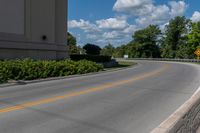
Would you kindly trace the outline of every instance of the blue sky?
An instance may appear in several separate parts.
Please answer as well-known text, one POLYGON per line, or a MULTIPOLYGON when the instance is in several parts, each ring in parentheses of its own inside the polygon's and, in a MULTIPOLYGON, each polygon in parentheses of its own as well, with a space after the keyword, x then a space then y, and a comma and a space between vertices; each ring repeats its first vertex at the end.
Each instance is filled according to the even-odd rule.
POLYGON ((83 45, 87 43, 91 43, 96 44, 102 47, 110 43, 116 46, 124 44, 132 40, 131 36, 135 31, 145 27, 150 24, 154 24, 159 25, 162 30, 167 23, 168 23, 170 19, 176 16, 181 16, 183 15, 195 22, 200 20, 200 9, 198 0, 163 0, 68 0, 68 31, 72 33, 77 39, 78 45, 83 45))

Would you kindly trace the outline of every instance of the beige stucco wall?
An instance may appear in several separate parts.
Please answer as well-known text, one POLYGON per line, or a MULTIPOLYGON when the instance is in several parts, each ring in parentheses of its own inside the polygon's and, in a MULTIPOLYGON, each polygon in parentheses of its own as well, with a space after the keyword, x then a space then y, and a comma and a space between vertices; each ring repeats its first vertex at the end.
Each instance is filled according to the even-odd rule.
MULTIPOLYGON (((62 59, 68 57, 66 41, 67 25, 67 0, 24 0, 24 14, 22 11, 20 16, 19 12, 15 17, 23 16, 24 22, 22 22, 24 26, 24 34, 18 33, 0 32, 0 59, 9 59, 22 58, 45 59, 62 59), (46 35, 46 39, 42 38, 46 35)), ((12 10, 7 4, 4 8, 10 8, 10 11, 3 14, 0 17, 3 18, 3 16, 8 15, 17 9, 12 10)), ((6 24, 5 22, 0 26, 4 25, 9 26, 7 25, 11 23, 6 24)), ((21 9, 22 7, 18 6, 17 8, 21 9)), ((16 0, 8 0, 13 2, 16 0)))

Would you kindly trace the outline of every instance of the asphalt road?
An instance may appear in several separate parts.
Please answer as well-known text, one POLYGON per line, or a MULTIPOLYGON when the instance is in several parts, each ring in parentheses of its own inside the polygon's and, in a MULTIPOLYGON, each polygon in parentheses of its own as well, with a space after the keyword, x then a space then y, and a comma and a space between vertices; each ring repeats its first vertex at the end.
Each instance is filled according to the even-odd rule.
POLYGON ((200 85, 200 69, 197 65, 157 62, 138 61, 139 63, 137 66, 123 70, 94 75, 73 78, 46 82, 15 86, 4 88, 0 88, 0 133, 148 133, 162 122, 190 97, 200 85))

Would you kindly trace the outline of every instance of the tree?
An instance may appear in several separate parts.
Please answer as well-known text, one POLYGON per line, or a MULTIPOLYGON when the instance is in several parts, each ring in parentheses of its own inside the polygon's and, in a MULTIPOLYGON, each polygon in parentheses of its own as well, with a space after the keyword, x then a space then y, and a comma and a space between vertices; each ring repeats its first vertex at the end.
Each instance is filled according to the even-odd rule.
POLYGON ((190 21, 183 16, 183 17, 178 16, 173 19, 170 20, 169 25, 166 26, 166 31, 164 33, 163 39, 161 47, 162 53, 162 57, 167 58, 175 58, 175 57, 179 58, 183 58, 184 54, 182 53, 186 47, 185 48, 187 40, 186 34, 188 33, 188 32, 190 28, 189 23, 190 21))
POLYGON ((82 48, 85 49, 87 54, 92 55, 100 55, 101 48, 99 46, 92 44, 87 44, 82 48))
POLYGON ((118 58, 122 58, 126 53, 126 45, 122 45, 116 48, 115 49, 114 54, 113 52, 113 57, 118 58))
POLYGON ((149 25, 149 26, 143 29, 136 31, 133 35, 133 40, 126 45, 122 45, 122 46, 116 48, 114 53, 114 57, 120 57, 120 58, 124 56, 125 55, 129 55, 130 58, 139 58, 143 57, 144 58, 148 58, 153 57, 151 58, 156 58, 160 57, 160 51, 158 43, 159 42, 159 38, 161 34, 161 32, 158 26, 154 25, 149 25))
POLYGON ((126 46, 126 52, 129 56, 131 58, 140 58, 141 56, 142 51, 141 48, 142 45, 140 43, 132 41, 133 42, 128 43, 126 46))
POLYGON ((68 32, 67 35, 67 43, 69 47, 69 53, 71 54, 75 54, 79 53, 78 49, 76 45, 76 39, 72 34, 68 32))
POLYGON ((133 36, 133 40, 134 39, 129 45, 136 45, 132 47, 135 51, 135 55, 132 56, 136 57, 141 57, 150 58, 148 57, 155 58, 160 57, 160 53, 158 44, 157 44, 159 37, 161 34, 161 32, 158 26, 154 25, 150 25, 146 28, 141 30, 136 31, 133 36))
POLYGON ((200 21, 196 23, 192 23, 192 28, 191 32, 187 35, 188 39, 188 53, 192 59, 193 58, 195 57, 194 52, 196 49, 200 47, 200 21))
POLYGON ((101 55, 109 56, 113 56, 113 55, 115 48, 113 45, 109 44, 105 46, 101 51, 101 55))

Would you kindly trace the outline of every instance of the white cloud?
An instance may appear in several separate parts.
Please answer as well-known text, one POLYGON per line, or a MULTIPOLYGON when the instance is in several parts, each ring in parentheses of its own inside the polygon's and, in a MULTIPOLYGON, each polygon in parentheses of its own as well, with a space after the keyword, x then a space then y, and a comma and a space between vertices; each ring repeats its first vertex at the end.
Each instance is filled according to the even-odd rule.
POLYGON ((103 38, 108 39, 116 39, 120 37, 120 36, 119 32, 115 31, 110 31, 112 32, 106 32, 103 34, 103 38))
POLYGON ((107 43, 108 41, 102 38, 97 40, 96 39, 96 43, 100 44, 98 43, 103 44, 105 45, 106 43, 109 44, 107 43))
POLYGON ((126 27, 127 27, 128 23, 127 23, 126 19, 120 18, 111 18, 107 19, 104 19, 96 21, 97 24, 99 28, 104 29, 117 29, 115 30, 119 29, 122 29, 126 27))
POLYGON ((125 28, 122 32, 123 33, 128 34, 132 34, 137 30, 137 26, 135 25, 129 25, 129 26, 125 28))
POLYGON ((176 2, 177 1, 172 1, 170 2, 169 3, 170 7, 171 5, 171 9, 170 14, 172 18, 177 16, 181 16, 184 15, 185 12, 188 6, 184 1, 180 1, 176 2))
POLYGON ((165 21, 168 21, 170 17, 169 12, 170 10, 168 6, 164 5, 159 5, 161 6, 153 6, 153 11, 147 15, 141 16, 136 19, 136 23, 143 27, 146 26, 148 26, 150 24, 155 24, 159 25, 165 23, 167 22, 165 21))
POLYGON ((113 9, 117 11, 121 11, 127 9, 127 8, 131 8, 138 7, 144 4, 148 4, 152 3, 152 0, 117 0, 115 4, 114 5, 113 9))
POLYGON ((114 46, 120 46, 121 44, 125 44, 130 41, 131 41, 131 40, 130 36, 129 38, 122 37, 124 38, 112 39, 102 39, 104 38, 99 39, 94 43, 99 44, 101 44, 102 48, 103 47, 108 44, 114 44, 114 46))
POLYGON ((199 11, 195 11, 192 16, 191 19, 193 22, 197 22, 200 21, 200 12, 199 11))
POLYGON ((82 19, 78 20, 80 21, 74 20, 68 21, 68 27, 71 29, 75 28, 79 28, 85 31, 86 32, 95 32, 100 31, 96 25, 91 23, 88 21, 86 21, 82 19))
POLYGON ((122 12, 130 15, 134 17, 136 17, 136 22, 140 27, 144 27, 150 24, 154 24, 161 25, 166 23, 172 18, 176 16, 183 16, 188 6, 187 5, 184 1, 172 1, 168 3, 168 5, 165 4, 161 5, 155 5, 153 0, 117 0, 114 6, 113 5, 113 10, 118 12, 122 12))
POLYGON ((98 38, 99 37, 95 34, 87 34, 86 37, 88 39, 94 40, 98 38))
POLYGON ((91 25, 89 21, 86 21, 82 19, 79 20, 81 21, 73 20, 69 21, 68 24, 69 28, 76 28, 87 27, 91 25))
POLYGON ((115 4, 114 5, 113 10, 118 12, 122 12, 130 14, 139 15, 145 14, 147 12, 151 10, 152 0, 117 0, 115 4))
MULTIPOLYGON (((94 42, 94 43, 103 45, 108 43, 119 44, 127 41, 127 42, 131 40, 131 36, 136 29, 138 27, 135 25, 130 25, 127 21, 127 20, 126 16, 120 16, 122 17, 111 18, 99 20, 96 21, 96 23, 92 23, 88 21, 81 19, 79 21, 75 20, 72 20, 68 22, 69 29, 78 29, 82 30, 87 33, 83 37, 85 36, 85 39, 82 40, 85 40, 87 44, 87 42, 94 42)), ((77 41, 81 44, 85 44, 81 40, 77 41)))

